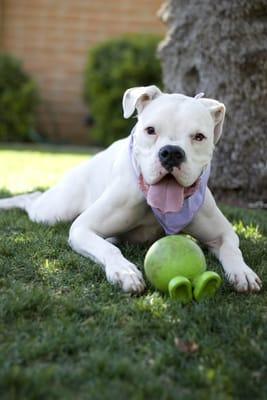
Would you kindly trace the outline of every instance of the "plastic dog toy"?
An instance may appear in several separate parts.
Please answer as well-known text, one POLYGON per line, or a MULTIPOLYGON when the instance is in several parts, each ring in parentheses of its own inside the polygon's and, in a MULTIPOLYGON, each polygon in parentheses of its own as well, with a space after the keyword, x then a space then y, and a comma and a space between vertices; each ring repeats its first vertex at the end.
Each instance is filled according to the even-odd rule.
POLYGON ((153 286, 160 291, 169 293, 170 297, 178 300, 184 304, 190 302, 193 298, 197 301, 213 296, 221 284, 221 277, 215 272, 206 270, 206 262, 205 257, 200 247, 191 239, 183 235, 171 235, 163 238, 157 241, 151 246, 146 255, 144 263, 145 273, 148 279, 153 286))

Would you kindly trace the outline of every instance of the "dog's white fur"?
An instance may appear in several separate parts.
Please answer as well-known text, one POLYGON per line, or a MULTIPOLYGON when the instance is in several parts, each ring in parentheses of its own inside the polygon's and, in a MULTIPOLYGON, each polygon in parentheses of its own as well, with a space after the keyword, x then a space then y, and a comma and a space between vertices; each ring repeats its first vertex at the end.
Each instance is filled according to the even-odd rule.
MULTIPOLYGON (((130 161, 128 150, 130 137, 115 143, 86 162, 70 171, 58 185, 43 193, 33 193, 0 200, 0 209, 8 209, 16 207, 26 210, 31 220, 41 223, 54 224, 60 221, 73 221, 70 229, 69 244, 75 251, 100 263, 104 268, 108 281, 114 284, 119 284, 125 292, 142 292, 145 284, 141 273, 134 264, 127 260, 113 243, 115 238, 132 242, 153 241, 162 236, 163 232, 146 202, 140 189, 130 161)), ((178 182, 185 187, 191 186, 198 178, 207 164, 211 161, 214 146, 221 136, 225 110, 223 103, 210 99, 197 99, 178 94, 164 94, 155 86, 130 88, 124 93, 123 102, 124 117, 129 118, 137 109, 138 119, 135 129, 135 137, 133 153, 137 164, 147 184, 153 184, 160 180, 167 172, 159 162, 158 152, 165 144, 178 145, 185 151, 186 159, 179 168, 174 168, 172 173, 178 182), (156 135, 148 135, 146 127, 155 127, 156 135), (200 141, 194 139, 198 132, 206 136, 200 141)), ((259 291, 261 287, 261 280, 244 262, 239 246, 239 240, 231 225, 218 208, 209 189, 207 189, 204 204, 185 231, 207 245, 220 261, 227 277, 238 292, 259 291)))

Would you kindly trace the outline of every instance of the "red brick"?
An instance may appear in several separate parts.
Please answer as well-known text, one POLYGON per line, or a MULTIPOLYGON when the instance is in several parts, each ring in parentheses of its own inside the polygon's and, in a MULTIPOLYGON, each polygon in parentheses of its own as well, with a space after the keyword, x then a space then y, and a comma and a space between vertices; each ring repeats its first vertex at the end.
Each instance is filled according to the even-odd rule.
POLYGON ((2 33, 2 47, 22 60, 27 71, 33 75, 39 85, 43 102, 39 109, 39 128, 53 138, 73 142, 88 142, 88 137, 87 129, 84 125, 84 120, 87 114, 87 109, 83 103, 82 97, 83 83, 83 73, 89 48, 100 41, 129 32, 142 32, 164 34, 164 27, 155 14, 161 5, 162 0, 119 0, 113 1, 97 0, 8 0, 4 2, 5 7, 2 19, 0 13, 0 36, 2 33))

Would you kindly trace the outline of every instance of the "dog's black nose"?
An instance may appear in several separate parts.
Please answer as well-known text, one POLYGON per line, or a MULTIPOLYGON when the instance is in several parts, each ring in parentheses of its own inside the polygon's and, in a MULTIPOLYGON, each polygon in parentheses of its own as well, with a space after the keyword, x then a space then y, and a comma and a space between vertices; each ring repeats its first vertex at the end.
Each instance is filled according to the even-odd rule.
POLYGON ((173 167, 179 167, 184 160, 185 162, 186 156, 184 151, 181 147, 177 146, 170 145, 166 145, 159 150, 159 158, 161 163, 164 168, 170 172, 172 171, 173 167))

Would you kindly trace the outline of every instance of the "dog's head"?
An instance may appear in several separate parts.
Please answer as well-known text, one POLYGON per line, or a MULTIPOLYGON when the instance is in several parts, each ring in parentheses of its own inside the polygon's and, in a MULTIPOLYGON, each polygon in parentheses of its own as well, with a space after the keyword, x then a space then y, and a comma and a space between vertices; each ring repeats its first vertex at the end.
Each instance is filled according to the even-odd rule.
POLYGON ((195 184, 204 169, 210 162, 212 157, 214 146, 218 141, 221 135, 225 112, 225 106, 216 100, 203 98, 193 98, 180 94, 164 94, 155 85, 145 87, 136 87, 128 89, 123 96, 123 105, 124 117, 128 118, 137 110, 138 121, 135 127, 134 155, 146 184, 153 185, 170 173, 182 187, 188 188, 195 184))

